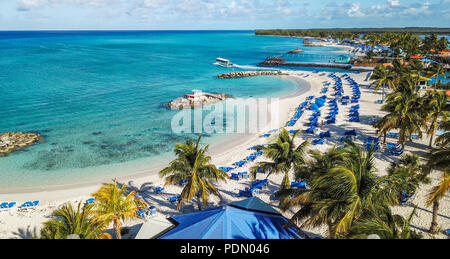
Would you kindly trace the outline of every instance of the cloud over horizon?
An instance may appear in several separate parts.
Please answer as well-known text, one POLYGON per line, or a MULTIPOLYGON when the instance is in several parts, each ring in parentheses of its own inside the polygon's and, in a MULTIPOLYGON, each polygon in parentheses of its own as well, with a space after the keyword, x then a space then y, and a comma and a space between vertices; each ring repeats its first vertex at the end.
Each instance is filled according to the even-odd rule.
POLYGON ((426 26, 443 27, 450 25, 450 0, 429 0, 424 2, 417 0, 375 0, 369 1, 355 0, 339 1, 281 0, 268 1, 262 0, 0 0, 0 29, 6 30, 11 29, 237 29, 282 28, 380 27, 426 26))

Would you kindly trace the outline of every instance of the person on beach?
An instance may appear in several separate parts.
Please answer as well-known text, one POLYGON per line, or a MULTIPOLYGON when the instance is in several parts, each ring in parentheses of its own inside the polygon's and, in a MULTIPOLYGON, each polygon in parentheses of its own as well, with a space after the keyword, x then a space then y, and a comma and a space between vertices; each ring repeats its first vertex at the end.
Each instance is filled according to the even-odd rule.
POLYGON ((325 120, 321 120, 321 129, 323 130, 325 126, 324 121, 325 120))

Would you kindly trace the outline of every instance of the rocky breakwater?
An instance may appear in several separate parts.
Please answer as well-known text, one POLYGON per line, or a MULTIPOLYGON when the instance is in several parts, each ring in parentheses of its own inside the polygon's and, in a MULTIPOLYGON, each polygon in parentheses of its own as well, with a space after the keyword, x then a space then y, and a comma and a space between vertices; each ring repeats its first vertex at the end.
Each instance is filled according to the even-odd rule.
POLYGON ((187 94, 180 97, 172 101, 167 104, 169 108, 174 109, 179 109, 192 108, 200 106, 219 102, 232 97, 230 96, 225 94, 209 93, 203 92, 196 90, 194 90, 192 94, 187 94))
POLYGON ((289 75, 288 73, 281 71, 235 71, 237 72, 233 72, 219 75, 218 78, 222 79, 235 78, 251 77, 256 76, 278 76, 289 75))
POLYGON ((8 132, 4 133, 0 133, 0 156, 2 156, 12 152, 18 149, 20 149, 31 145, 38 141, 40 141, 42 137, 38 134, 31 133, 13 132, 8 132))

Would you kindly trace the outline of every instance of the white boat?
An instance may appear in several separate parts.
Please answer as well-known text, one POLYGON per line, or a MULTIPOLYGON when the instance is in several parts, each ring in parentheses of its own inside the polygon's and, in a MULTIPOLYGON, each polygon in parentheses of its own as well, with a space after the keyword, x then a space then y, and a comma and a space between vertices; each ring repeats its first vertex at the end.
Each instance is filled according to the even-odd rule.
POLYGON ((215 63, 214 64, 219 66, 226 67, 232 67, 233 65, 230 60, 225 59, 218 57, 220 58, 217 58, 215 63))

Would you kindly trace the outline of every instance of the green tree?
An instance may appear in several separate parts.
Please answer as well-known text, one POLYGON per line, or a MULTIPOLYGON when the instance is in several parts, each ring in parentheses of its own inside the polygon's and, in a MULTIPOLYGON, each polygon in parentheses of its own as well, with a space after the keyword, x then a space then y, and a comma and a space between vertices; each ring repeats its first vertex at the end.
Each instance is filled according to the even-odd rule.
POLYGON ((442 176, 440 181, 429 193, 427 199, 427 206, 433 206, 432 221, 430 228, 430 233, 435 234, 437 231, 437 217, 439 209, 439 205, 440 201, 445 195, 448 191, 450 187, 450 150, 447 148, 442 148, 431 152, 430 158, 425 168, 426 172, 427 173, 433 170, 442 170, 442 176))
POLYGON ((422 110, 421 111, 420 97, 418 99, 417 88, 412 79, 408 77, 403 77, 401 80, 397 90, 387 96, 386 103, 382 106, 382 110, 389 113, 385 116, 384 116, 380 123, 376 124, 376 126, 379 132, 384 133, 392 129, 399 128, 399 142, 404 149, 405 142, 415 133, 422 137, 421 127, 423 126, 424 121, 421 116, 422 110))
POLYGON ((290 188, 289 172, 294 168, 294 169, 304 164, 305 160, 305 155, 309 142, 306 141, 296 147, 295 143, 295 139, 301 131, 297 131, 291 138, 287 129, 283 128, 275 140, 267 145, 268 146, 263 149, 265 157, 269 158, 272 161, 266 162, 260 162, 258 163, 250 169, 251 175, 255 180, 258 168, 269 171, 267 178, 268 177, 273 174, 284 173, 284 177, 281 186, 281 190, 290 188))
POLYGON ((186 143, 179 143, 175 145, 174 151, 177 157, 176 159, 170 162, 169 166, 159 172, 160 177, 166 177, 165 181, 165 185, 175 185, 185 179, 187 182, 182 191, 178 202, 177 209, 180 210, 184 203, 191 202, 194 197, 196 197, 199 209, 202 210, 202 205, 206 205, 210 197, 210 193, 222 199, 221 195, 217 189, 214 186, 211 181, 226 181, 229 177, 224 171, 217 169, 215 165, 211 164, 211 157, 207 155, 207 153, 209 146, 201 147, 200 145, 201 135, 195 143, 191 140, 187 140, 186 143))
POLYGON ((449 111, 449 107, 447 103, 447 98, 446 93, 434 90, 433 92, 428 92, 425 98, 425 112, 424 125, 426 125, 427 131, 428 136, 430 137, 429 146, 431 149, 433 142, 433 137, 438 129, 439 126, 438 123, 440 119, 443 123, 444 122, 448 121, 450 115, 449 111))
POLYGON ((45 221, 44 226, 41 230, 41 239, 65 239, 70 235, 74 234, 79 236, 82 239, 111 239, 110 235, 104 232, 107 227, 106 223, 94 221, 93 205, 79 203, 75 211, 71 204, 70 204, 65 204, 60 208, 54 211, 51 216, 56 218, 46 222, 45 221))
POLYGON ((446 76, 446 71, 443 67, 442 64, 438 63, 432 63, 429 69, 429 74, 430 76, 435 78, 435 88, 436 90, 437 81, 438 81, 437 77, 442 76, 445 78, 446 76))
POLYGON ((108 225, 113 222, 116 238, 121 240, 121 234, 120 230, 123 222, 133 219, 138 219, 137 213, 139 210, 148 206, 144 201, 136 199, 136 191, 128 191, 124 183, 120 188, 117 184, 117 180, 115 179, 113 184, 103 184, 99 190, 91 195, 97 200, 94 204, 93 214, 96 216, 94 222, 108 225))
POLYGON ((375 90, 378 91, 379 88, 382 88, 382 99, 384 102, 385 92, 385 88, 386 86, 394 90, 395 90, 395 79, 394 75, 391 70, 387 69, 382 65, 378 65, 371 76, 370 79, 375 81, 370 85, 374 85, 376 86, 375 90))
POLYGON ((422 236, 411 230, 411 222, 415 214, 416 210, 415 208, 407 219, 406 219, 399 215, 393 215, 391 209, 387 206, 382 210, 381 210, 373 216, 369 218, 359 220, 354 224, 346 237, 353 239, 366 239, 369 235, 374 234, 378 235, 382 239, 420 239, 422 236))
MULTIPOLYGON (((373 150, 368 151, 364 151, 355 144, 351 142, 347 142, 344 148, 340 149, 342 160, 335 165, 331 169, 325 168, 314 173, 314 171, 309 190, 297 191, 293 192, 294 196, 290 201, 286 202, 282 209, 286 210, 300 205, 301 207, 293 216, 289 223, 293 224, 298 221, 303 221, 303 224, 299 227, 327 225, 330 237, 339 237, 347 233, 350 229, 354 220, 359 218, 363 213, 366 207, 374 207, 372 197, 377 190, 375 187, 376 181, 374 163, 373 150)), ((329 164, 324 164, 327 168, 329 164)))

